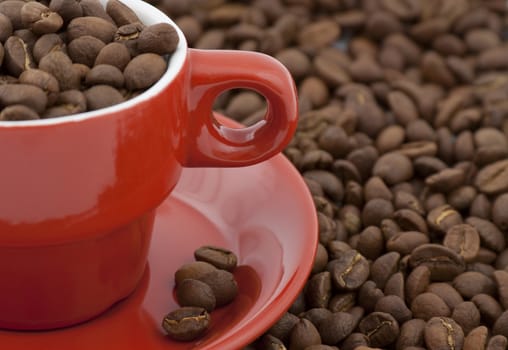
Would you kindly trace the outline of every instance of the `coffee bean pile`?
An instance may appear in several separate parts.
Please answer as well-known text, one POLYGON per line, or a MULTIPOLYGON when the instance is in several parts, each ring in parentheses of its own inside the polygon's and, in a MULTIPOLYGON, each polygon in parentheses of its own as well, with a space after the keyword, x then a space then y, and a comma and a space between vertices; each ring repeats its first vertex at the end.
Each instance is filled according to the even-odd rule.
POLYGON ((234 253, 224 248, 213 246, 202 246, 194 252, 195 261, 183 265, 175 272, 176 298, 181 308, 172 311, 163 318, 162 326, 170 338, 182 341, 190 341, 202 336, 210 326, 211 318, 210 314, 215 308, 224 306, 232 302, 238 294, 238 286, 233 274, 238 260, 234 253))
POLYGON ((109 0, 104 8, 98 0, 63 0, 37 1, 5 0, 0 2, 0 121, 29 120, 64 116, 103 108, 122 102, 139 94, 157 82, 167 69, 167 56, 175 51, 179 40, 176 31, 171 25, 163 23, 145 26, 134 12, 118 0, 109 0))
MULTIPOLYGON (((301 173, 313 196, 319 221, 319 244, 312 271, 302 292, 286 314, 248 349, 331 350, 393 349, 398 350, 482 350, 507 349, 508 327, 508 249, 506 244, 508 228, 508 15, 506 0, 162 0, 152 2, 174 18, 193 47, 215 49, 222 48, 260 51, 278 58, 290 71, 298 85, 300 110, 298 131, 284 153, 301 173)), ((265 106, 262 98, 252 92, 240 91, 221 96, 216 107, 237 120, 250 125, 263 116, 265 106)))

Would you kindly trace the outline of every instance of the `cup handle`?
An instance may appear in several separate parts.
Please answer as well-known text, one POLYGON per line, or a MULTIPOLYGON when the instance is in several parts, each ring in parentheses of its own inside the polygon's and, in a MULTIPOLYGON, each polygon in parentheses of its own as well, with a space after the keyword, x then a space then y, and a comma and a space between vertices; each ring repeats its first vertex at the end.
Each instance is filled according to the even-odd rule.
POLYGON ((183 154, 182 165, 188 167, 234 167, 251 165, 267 159, 281 151, 290 141, 296 128, 298 111, 296 87, 290 73, 279 61, 265 54, 245 51, 223 50, 207 50, 189 49, 189 76, 190 92, 188 96, 189 117, 186 130, 187 148, 183 154), (221 124, 213 117, 212 109, 216 97, 225 91, 234 88, 243 88, 255 90, 266 98, 268 107, 264 119, 251 126, 242 128, 231 128, 221 124))

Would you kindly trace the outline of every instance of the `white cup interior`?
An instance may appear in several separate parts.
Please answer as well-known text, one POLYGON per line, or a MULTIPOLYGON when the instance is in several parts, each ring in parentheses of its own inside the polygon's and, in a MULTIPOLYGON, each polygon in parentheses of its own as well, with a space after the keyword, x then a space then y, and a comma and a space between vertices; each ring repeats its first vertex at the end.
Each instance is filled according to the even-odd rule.
MULTIPOLYGON (((168 63, 168 69, 158 82, 138 96, 116 105, 93 111, 81 113, 63 117, 33 120, 19 121, 0 121, 0 127, 16 127, 46 125, 50 125, 73 122, 79 122, 89 118, 98 117, 105 114, 114 113, 131 108, 132 106, 149 99, 161 92, 161 90, 171 82, 182 68, 186 57, 187 49, 187 45, 185 37, 183 33, 172 20, 167 17, 164 13, 147 3, 141 0, 120 0, 134 11, 145 25, 151 25, 164 22, 173 25, 177 31, 179 36, 179 43, 176 51, 172 54, 168 63)), ((108 0, 99 0, 105 6, 108 0)))

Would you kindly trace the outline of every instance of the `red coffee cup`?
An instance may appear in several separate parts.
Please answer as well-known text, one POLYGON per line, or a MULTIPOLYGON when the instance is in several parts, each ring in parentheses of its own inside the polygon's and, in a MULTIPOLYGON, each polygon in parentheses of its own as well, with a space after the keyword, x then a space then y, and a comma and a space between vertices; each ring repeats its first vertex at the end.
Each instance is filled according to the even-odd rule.
MULTIPOLYGON (((131 293, 141 279, 145 268, 156 208, 170 193, 178 181, 182 167, 232 167, 245 166, 266 160, 282 150, 290 140, 296 128, 297 104, 295 85, 288 71, 275 59, 259 53, 236 51, 205 51, 188 49, 182 33, 179 29, 180 45, 171 58, 168 70, 156 84, 144 93, 124 103, 100 110, 61 118, 14 122, 0 122, 0 285, 0 328, 26 330, 51 329, 80 323, 98 315, 131 293), (212 118, 212 105, 216 97, 227 89, 246 88, 257 91, 268 100, 268 109, 264 119, 253 126, 237 129, 225 127, 212 118)), ((166 22, 177 26, 159 10, 140 0, 122 0, 147 24, 166 22)), ((168 254, 179 247, 167 246, 168 254)), ((181 232, 166 232, 172 235, 185 234, 181 232)))

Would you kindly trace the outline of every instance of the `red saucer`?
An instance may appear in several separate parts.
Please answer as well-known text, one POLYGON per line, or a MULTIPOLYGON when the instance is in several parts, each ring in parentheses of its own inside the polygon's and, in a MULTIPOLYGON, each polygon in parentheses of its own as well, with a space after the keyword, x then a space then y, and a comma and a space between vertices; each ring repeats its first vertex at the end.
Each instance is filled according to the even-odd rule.
POLYGON ((181 180, 172 194, 158 210, 147 269, 142 282, 133 294, 96 319, 75 327, 47 332, 20 332, 0 331, 0 344, 2 349, 17 350, 135 350, 184 350, 197 349, 238 350, 255 340, 287 310, 303 286, 311 269, 318 236, 314 205, 301 176, 281 154, 270 160, 254 166, 230 169, 184 169, 181 180), (193 260, 193 251, 204 243, 226 247, 237 253, 240 265, 235 273, 240 292, 234 303, 212 312, 212 326, 204 337, 194 342, 180 343, 165 337, 160 324, 164 314, 177 307, 172 293, 174 270, 183 264, 193 260))

